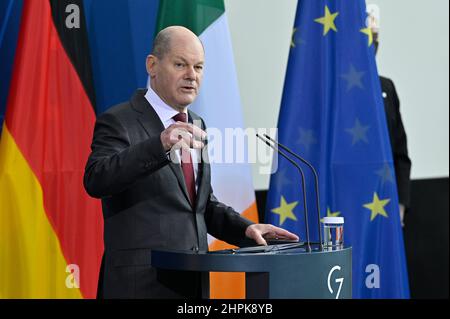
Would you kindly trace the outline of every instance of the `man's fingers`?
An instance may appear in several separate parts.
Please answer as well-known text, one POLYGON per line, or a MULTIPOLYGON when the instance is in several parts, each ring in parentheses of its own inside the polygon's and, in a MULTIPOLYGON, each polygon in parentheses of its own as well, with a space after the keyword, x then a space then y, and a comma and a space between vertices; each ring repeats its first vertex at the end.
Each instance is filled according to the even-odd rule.
POLYGON ((173 127, 170 133, 171 140, 175 149, 178 149, 185 144, 187 145, 187 148, 190 148, 192 143, 192 138, 191 134, 187 131, 185 129, 181 128, 173 127))
MULTIPOLYGON (((179 141, 183 139, 186 144, 190 146, 190 148, 199 149, 204 147, 204 143, 200 140, 197 139, 192 136, 194 136, 191 132, 195 132, 198 130, 193 128, 191 124, 191 126, 186 126, 189 124, 185 123, 179 122, 179 124, 174 124, 174 127, 172 127, 170 135, 171 135, 171 140, 175 144, 179 142, 179 141)), ((201 129, 199 129, 201 131, 196 133, 200 136, 204 133, 201 129)))
POLYGON ((274 231, 277 238, 290 239, 295 240, 299 240, 299 238, 297 235, 290 232, 281 228, 276 228, 274 231))
POLYGON ((264 238, 269 239, 282 239, 299 240, 298 236, 284 229, 268 224, 269 225, 265 225, 265 231, 263 231, 264 235, 264 238))
MULTIPOLYGON (((182 146, 186 145, 186 150, 191 149, 189 148, 200 149, 204 147, 204 143, 200 141, 198 141, 192 138, 192 136, 188 133, 184 131, 177 133, 178 142, 176 143, 182 143, 182 146)), ((180 147, 177 147, 174 149, 178 149, 180 147)))
POLYGON ((207 133, 203 130, 195 125, 189 124, 192 128, 192 133, 195 139, 202 140, 202 141, 206 139, 207 135, 207 133))
POLYGON ((258 231, 257 234, 256 232, 254 237, 255 238, 253 238, 258 245, 262 245, 267 246, 267 242, 266 241, 258 231))
POLYGON ((246 230, 245 234, 248 238, 252 238, 255 242, 261 245, 267 245, 266 239, 287 239, 292 240, 299 241, 299 237, 295 234, 283 229, 270 224, 253 224, 248 226, 246 230))
POLYGON ((192 145, 191 143, 192 148, 196 149, 200 149, 204 147, 204 143, 200 141, 192 140, 192 145))
POLYGON ((177 122, 174 124, 176 128, 183 129, 192 134, 192 136, 196 139, 201 140, 205 140, 207 136, 206 132, 201 129, 198 127, 190 123, 178 122, 177 122))

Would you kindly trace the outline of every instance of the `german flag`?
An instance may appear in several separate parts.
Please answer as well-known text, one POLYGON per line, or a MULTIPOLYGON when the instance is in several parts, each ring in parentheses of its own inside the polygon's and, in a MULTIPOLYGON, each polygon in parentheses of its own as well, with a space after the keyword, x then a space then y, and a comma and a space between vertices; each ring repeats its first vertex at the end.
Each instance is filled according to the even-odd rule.
POLYGON ((89 197, 84 191, 82 180, 95 120, 94 97, 89 50, 82 0, 26 0, 24 5, 4 124, 0 142, 0 298, 95 298, 98 276, 103 248, 102 233, 103 229, 100 202, 89 197))

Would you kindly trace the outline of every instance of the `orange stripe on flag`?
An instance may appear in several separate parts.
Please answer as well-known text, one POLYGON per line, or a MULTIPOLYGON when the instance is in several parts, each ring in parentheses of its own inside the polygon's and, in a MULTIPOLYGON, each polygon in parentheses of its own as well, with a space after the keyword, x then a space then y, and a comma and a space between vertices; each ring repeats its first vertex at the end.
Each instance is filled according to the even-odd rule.
MULTIPOLYGON (((230 273, 222 272, 210 272, 210 299, 245 299, 245 273, 239 272, 230 273)), ((258 222, 258 214, 256 202, 254 202, 251 206, 244 211, 241 215, 255 222, 258 222)), ((210 251, 234 248, 236 247, 219 240, 215 240, 209 247, 210 251)))

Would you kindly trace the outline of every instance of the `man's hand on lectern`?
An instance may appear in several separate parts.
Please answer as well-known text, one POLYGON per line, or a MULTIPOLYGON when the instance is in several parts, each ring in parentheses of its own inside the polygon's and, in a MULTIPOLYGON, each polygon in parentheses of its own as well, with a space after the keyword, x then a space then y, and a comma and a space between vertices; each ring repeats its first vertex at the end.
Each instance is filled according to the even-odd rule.
POLYGON ((299 241, 299 237, 296 235, 284 229, 275 226, 270 224, 253 224, 248 226, 245 232, 246 237, 254 240, 257 244, 262 245, 267 245, 266 239, 283 239, 299 241))

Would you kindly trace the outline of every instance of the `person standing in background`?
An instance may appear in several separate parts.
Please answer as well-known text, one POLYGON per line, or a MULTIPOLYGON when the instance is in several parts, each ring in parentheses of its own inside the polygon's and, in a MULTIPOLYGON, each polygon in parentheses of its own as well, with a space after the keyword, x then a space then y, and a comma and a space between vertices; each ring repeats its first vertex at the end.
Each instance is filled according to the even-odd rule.
MULTIPOLYGON (((400 216, 402 228, 404 225, 404 219, 405 213, 408 209, 410 204, 410 187, 411 183, 410 179, 411 161, 408 154, 407 141, 407 136, 404 128, 400 110, 400 101, 393 81, 386 77, 380 76, 381 86, 385 110, 391 145, 393 157, 400 209, 400 216)), ((379 45, 379 20, 373 11, 368 12, 368 21, 372 32, 375 49, 375 54, 377 54, 379 45)))

